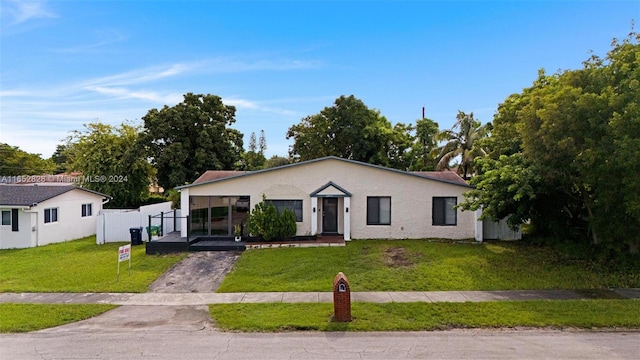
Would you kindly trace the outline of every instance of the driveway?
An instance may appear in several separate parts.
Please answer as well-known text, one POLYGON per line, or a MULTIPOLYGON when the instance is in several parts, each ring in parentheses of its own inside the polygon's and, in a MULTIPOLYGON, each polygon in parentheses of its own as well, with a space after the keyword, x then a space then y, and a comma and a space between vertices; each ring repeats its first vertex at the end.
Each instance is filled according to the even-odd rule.
POLYGON ((223 280, 226 275, 240 256, 242 252, 228 251, 196 252, 191 253, 182 261, 176 264, 166 272, 150 286, 149 291, 161 293, 182 293, 215 292, 223 280))
MULTIPOLYGON (((159 306, 122 306, 93 318, 45 330, 45 332, 62 333, 75 333, 79 331, 89 333, 132 331, 157 331, 161 330, 182 331, 196 331, 213 328, 207 305, 185 306, 161 305, 159 306)), ((162 293, 210 293, 216 290, 241 254, 241 252, 222 251, 218 252, 197 252, 191 253, 183 260, 172 267, 150 286, 149 292, 162 293)))

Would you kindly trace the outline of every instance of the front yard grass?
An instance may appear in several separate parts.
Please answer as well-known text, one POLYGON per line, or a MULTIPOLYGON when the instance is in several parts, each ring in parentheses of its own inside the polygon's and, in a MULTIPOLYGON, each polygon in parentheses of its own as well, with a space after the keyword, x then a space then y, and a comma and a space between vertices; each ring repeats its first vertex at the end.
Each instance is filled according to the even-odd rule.
POLYGON ((116 281, 118 261, 118 247, 125 243, 109 243, 97 246, 95 235, 83 239, 26 249, 0 250, 0 292, 144 292, 148 290, 149 285, 174 264, 184 258, 187 254, 157 255, 145 255, 145 246, 132 246, 131 263, 131 275, 128 274, 128 262, 121 262, 120 267, 120 279, 116 281))
POLYGON ((213 320, 220 329, 227 331, 270 332, 312 330, 319 331, 402 331, 443 330, 457 328, 551 327, 558 328, 640 328, 640 300, 573 300, 551 301, 537 300, 539 301, 515 301, 472 303, 352 303, 352 322, 344 323, 333 322, 331 318, 333 314, 333 303, 310 303, 224 304, 210 305, 210 310, 213 320))
POLYGON ((16 304, 8 303, 6 304, 0 304, 0 333, 14 333, 35 331, 78 321, 93 317, 116 307, 115 305, 97 304, 16 304))
POLYGON ((538 247, 519 242, 495 242, 479 244, 421 240, 354 240, 341 247, 260 249, 245 251, 221 285, 217 292, 310 291, 331 291, 333 277, 339 272, 344 272, 349 280, 352 291, 422 291, 575 289, 640 287, 640 274, 636 271, 612 271, 597 264, 573 259, 549 248, 538 247))

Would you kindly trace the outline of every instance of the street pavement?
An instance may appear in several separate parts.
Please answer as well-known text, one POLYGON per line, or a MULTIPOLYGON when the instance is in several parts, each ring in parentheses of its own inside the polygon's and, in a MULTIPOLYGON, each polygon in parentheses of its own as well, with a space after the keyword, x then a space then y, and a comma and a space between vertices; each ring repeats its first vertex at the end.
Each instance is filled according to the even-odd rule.
POLYGON ((247 359, 464 359, 603 359, 611 360, 624 359, 637 359, 640 352, 640 332, 610 332, 539 330, 464 330, 421 332, 386 332, 364 333, 329 332, 251 333, 220 332, 210 329, 194 330, 122 330, 111 332, 88 332, 83 329, 61 331, 57 328, 34 333, 22 334, 0 335, 0 358, 15 360, 110 359, 126 360, 130 359, 187 360, 214 359, 218 360, 247 359))

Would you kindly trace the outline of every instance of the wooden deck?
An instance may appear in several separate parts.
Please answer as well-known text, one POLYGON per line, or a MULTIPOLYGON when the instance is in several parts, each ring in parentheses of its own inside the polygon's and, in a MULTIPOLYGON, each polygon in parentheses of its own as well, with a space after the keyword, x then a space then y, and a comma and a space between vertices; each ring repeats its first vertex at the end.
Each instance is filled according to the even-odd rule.
POLYGON ((180 232, 172 232, 158 239, 146 243, 146 254, 157 254, 194 251, 242 251, 248 248, 253 249, 288 247, 313 247, 336 246, 345 246, 345 242, 342 235, 335 235, 326 236, 320 235, 316 237, 302 237, 284 241, 265 242, 263 241, 244 241, 236 242, 233 237, 212 237, 194 236, 188 239, 180 236, 180 232))

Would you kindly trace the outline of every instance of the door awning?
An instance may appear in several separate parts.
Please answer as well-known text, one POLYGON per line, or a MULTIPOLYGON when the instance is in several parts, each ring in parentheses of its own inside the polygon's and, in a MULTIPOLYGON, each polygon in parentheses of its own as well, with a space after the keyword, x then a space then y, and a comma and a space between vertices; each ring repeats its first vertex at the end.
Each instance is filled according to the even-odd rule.
POLYGON ((321 187, 310 194, 311 197, 351 197, 352 194, 340 186, 331 181, 321 187))

